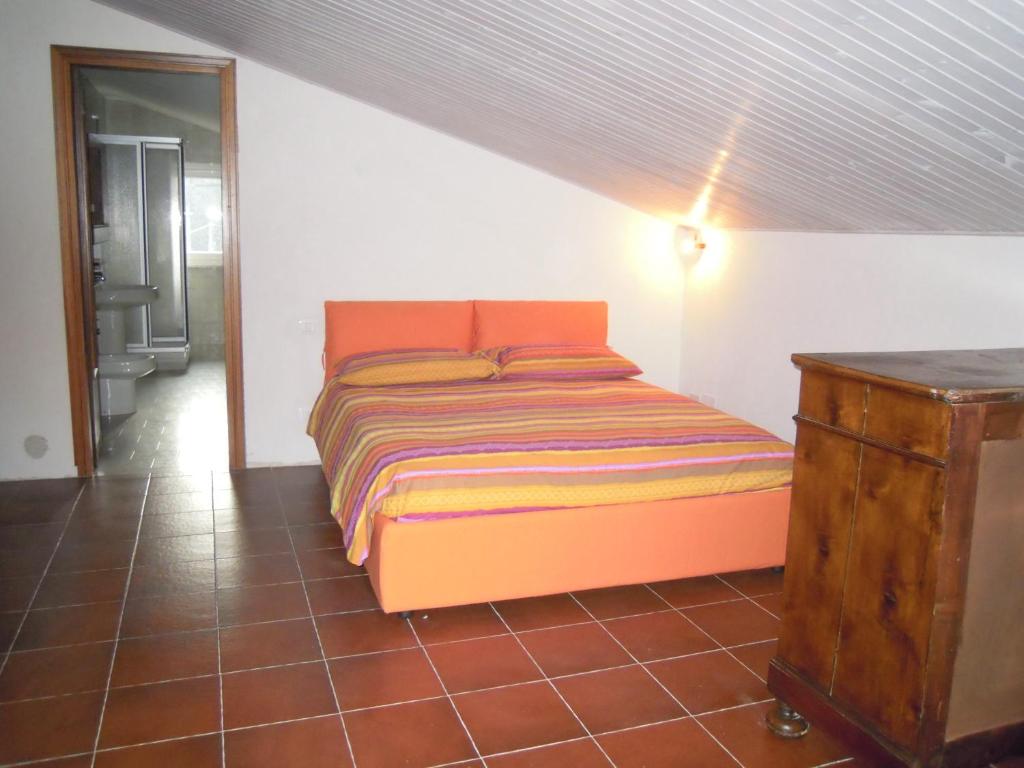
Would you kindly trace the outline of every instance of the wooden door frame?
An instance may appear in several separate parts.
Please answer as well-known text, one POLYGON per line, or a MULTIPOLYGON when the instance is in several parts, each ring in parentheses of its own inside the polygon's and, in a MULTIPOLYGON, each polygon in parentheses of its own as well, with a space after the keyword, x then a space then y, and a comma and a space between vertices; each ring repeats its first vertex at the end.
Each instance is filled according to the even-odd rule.
POLYGON ((83 222, 76 151, 73 68, 77 66, 104 67, 145 71, 211 74, 218 76, 220 84, 221 159, 224 287, 224 324, 229 454, 230 469, 245 468, 244 399, 243 394, 238 223, 236 90, 234 59, 226 58, 52 45, 50 50, 54 105, 58 199, 65 322, 74 456, 79 476, 93 476, 96 466, 91 434, 91 404, 86 349, 92 338, 86 336, 86 322, 94 317, 93 297, 86 286, 91 284, 91 275, 84 274, 82 244, 83 222))

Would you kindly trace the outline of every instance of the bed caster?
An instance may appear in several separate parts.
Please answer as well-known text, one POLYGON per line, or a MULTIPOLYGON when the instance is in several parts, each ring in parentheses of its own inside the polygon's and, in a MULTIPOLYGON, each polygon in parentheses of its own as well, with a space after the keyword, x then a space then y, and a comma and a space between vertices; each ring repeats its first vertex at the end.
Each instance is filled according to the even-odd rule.
POLYGON ((768 712, 765 717, 766 724, 769 730, 776 735, 783 738, 799 738, 805 735, 811 727, 807 721, 787 704, 779 699, 775 708, 768 712))
POLYGON ((397 616, 401 619, 412 619, 413 611, 400 611, 397 616))

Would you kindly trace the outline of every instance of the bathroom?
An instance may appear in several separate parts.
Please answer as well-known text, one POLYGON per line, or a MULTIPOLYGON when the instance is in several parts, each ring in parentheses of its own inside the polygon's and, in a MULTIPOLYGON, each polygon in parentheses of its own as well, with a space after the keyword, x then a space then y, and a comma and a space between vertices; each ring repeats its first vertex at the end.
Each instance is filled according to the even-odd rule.
POLYGON ((87 178, 87 203, 97 340, 97 381, 93 405, 97 468, 100 474, 181 473, 227 468, 228 450, 225 377, 221 175, 220 97, 218 79, 215 75, 133 71, 113 68, 79 67, 76 84, 87 178))

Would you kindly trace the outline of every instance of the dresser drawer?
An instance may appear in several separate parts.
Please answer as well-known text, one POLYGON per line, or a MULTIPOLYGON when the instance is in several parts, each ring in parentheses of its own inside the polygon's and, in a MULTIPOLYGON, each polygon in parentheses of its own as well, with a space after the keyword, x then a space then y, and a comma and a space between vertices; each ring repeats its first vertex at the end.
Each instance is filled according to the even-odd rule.
POLYGON ((851 379, 813 371, 805 371, 802 375, 799 405, 799 415, 823 424, 859 434, 863 432, 867 388, 866 384, 851 379))
POLYGON ((948 403, 873 385, 867 393, 867 411, 864 428, 865 435, 890 445, 943 460, 948 452, 949 433, 952 411, 948 403))

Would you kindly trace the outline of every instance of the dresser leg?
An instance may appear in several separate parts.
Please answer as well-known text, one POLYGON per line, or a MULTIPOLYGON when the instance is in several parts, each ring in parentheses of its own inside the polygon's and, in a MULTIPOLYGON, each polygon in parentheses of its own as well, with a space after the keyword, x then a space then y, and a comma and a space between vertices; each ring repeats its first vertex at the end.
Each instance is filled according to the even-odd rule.
POLYGON ((768 729, 779 737, 786 738, 798 738, 803 736, 809 731, 810 726, 806 719, 793 710, 789 705, 779 699, 775 708, 768 712, 765 718, 768 729))

